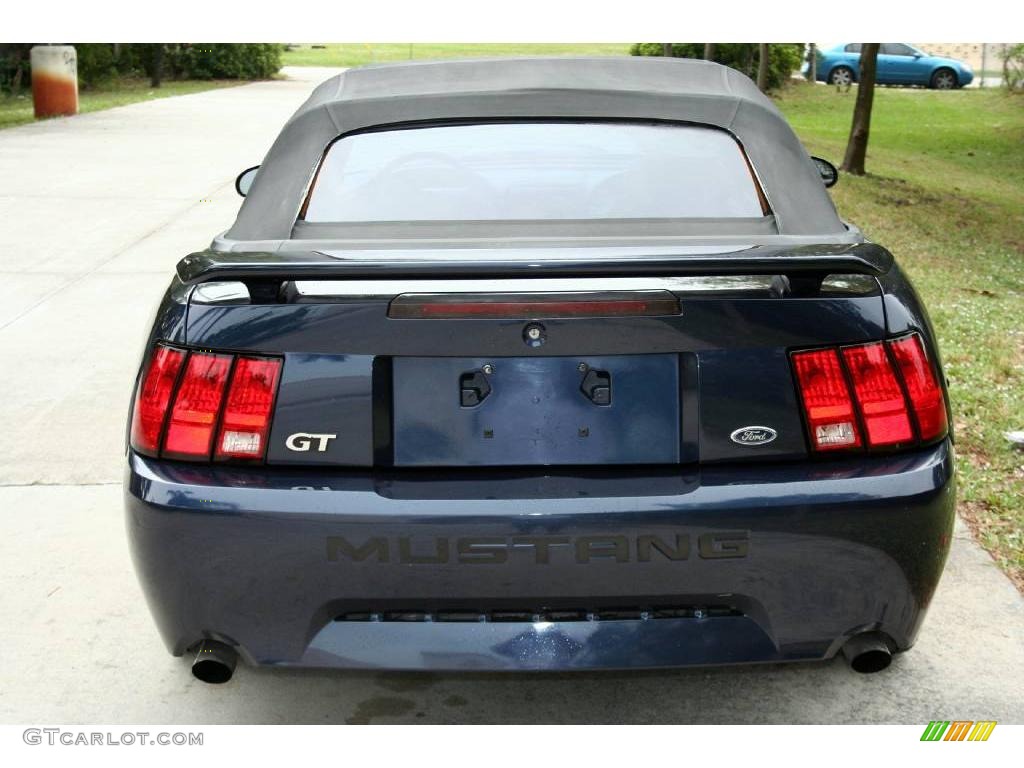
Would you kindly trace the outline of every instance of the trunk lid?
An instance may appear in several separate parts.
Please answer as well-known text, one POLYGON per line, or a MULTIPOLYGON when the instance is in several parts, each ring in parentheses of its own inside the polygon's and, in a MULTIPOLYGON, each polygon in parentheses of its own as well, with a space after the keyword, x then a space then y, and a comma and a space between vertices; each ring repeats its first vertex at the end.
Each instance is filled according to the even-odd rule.
POLYGON ((672 259, 565 257, 554 259, 409 257, 386 261, 374 255, 348 260, 317 254, 202 254, 179 266, 179 278, 196 286, 190 299, 186 333, 188 345, 285 356, 266 463, 280 465, 431 467, 602 465, 666 465, 705 462, 801 459, 809 452, 788 353, 796 348, 877 340, 886 336, 883 302, 875 275, 886 268, 887 251, 867 245, 744 251, 728 254, 693 253, 672 259), (631 311, 617 314, 615 301, 631 311))

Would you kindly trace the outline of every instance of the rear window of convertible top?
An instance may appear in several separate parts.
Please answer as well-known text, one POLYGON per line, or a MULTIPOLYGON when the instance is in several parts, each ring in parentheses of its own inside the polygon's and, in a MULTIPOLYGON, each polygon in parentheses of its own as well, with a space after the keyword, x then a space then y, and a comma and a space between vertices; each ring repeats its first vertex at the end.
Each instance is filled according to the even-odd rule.
POLYGON ((437 125, 384 130, 347 135, 335 141, 326 152, 304 207, 304 221, 326 222, 732 218, 762 217, 769 211, 741 147, 730 134, 720 129, 683 124, 571 122, 505 122, 501 123, 437 125))

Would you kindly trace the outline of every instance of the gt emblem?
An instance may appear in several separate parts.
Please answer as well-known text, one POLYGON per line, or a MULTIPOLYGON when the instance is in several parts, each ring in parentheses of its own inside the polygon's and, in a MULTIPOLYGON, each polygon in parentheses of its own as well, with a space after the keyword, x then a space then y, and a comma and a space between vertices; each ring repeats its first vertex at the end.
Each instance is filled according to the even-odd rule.
POLYGON ((737 444, 751 446, 757 446, 764 445, 773 441, 777 436, 777 431, 769 427, 761 426, 746 426, 733 431, 730 436, 730 439, 737 444))
POLYGON ((289 436, 286 441, 286 447, 290 450, 298 452, 304 452, 309 451, 315 441, 316 445, 315 451, 322 452, 327 451, 329 441, 338 437, 334 434, 326 434, 296 433, 289 436))

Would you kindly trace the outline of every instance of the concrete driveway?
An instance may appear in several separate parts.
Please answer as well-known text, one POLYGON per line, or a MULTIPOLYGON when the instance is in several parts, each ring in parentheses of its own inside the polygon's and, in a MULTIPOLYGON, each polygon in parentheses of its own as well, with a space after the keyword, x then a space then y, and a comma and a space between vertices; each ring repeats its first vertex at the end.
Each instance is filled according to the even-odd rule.
POLYGON ((0 425, 0 613, 5 655, 0 676, 0 722, 65 723, 620 722, 723 723, 885 722, 924 723, 934 718, 1024 722, 1024 600, 960 526, 949 564, 917 647, 879 676, 856 676, 843 662, 633 674, 522 675, 428 675, 240 670, 226 686, 208 687, 191 679, 188 660, 169 657, 158 637, 132 571, 123 531, 120 488, 124 421, 135 367, 153 310, 178 259, 229 225, 239 204, 231 183, 239 170, 259 162, 284 120, 328 70, 292 70, 290 79, 149 102, 0 132, 0 386, 0 425))

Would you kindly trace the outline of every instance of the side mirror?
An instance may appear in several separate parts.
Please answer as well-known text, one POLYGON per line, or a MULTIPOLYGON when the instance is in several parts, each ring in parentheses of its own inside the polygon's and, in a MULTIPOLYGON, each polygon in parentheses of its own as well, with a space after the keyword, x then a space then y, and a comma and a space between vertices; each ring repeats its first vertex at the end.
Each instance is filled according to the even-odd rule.
POLYGON ((245 170, 238 175, 235 181, 235 187, 236 191, 240 196, 245 197, 248 193, 252 185, 258 170, 260 166, 254 166, 245 170))
POLYGON ((812 159, 817 167, 823 183, 826 188, 830 188, 836 184, 839 178, 839 171, 833 164, 828 161, 821 158, 812 156, 812 159))

